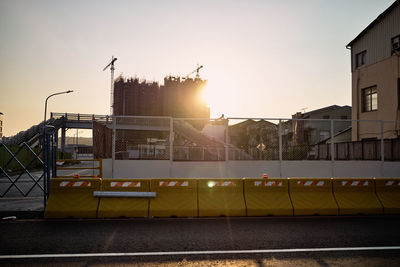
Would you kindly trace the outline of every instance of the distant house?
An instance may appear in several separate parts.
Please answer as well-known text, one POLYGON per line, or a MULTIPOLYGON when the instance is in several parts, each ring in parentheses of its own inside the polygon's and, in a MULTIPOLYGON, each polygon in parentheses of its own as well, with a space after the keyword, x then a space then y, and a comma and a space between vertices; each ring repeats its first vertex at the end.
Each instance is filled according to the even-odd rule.
POLYGON ((350 127, 351 125, 351 107, 346 105, 344 106, 334 105, 304 113, 299 112, 291 116, 293 119, 282 124, 283 134, 283 144, 291 146, 296 145, 309 144, 313 145, 331 137, 331 120, 333 120, 333 133, 334 135, 350 127))
POLYGON ((373 139, 381 139, 381 128, 383 126, 384 138, 389 139, 399 138, 400 97, 400 1, 397 0, 371 23, 345 47, 351 50, 352 94, 352 120, 352 140, 357 141, 373 139), (397 121, 397 122, 388 122, 383 125, 379 122, 360 122, 357 120, 374 120, 397 121))
POLYGON ((253 159, 278 159, 278 148, 279 144, 278 129, 278 125, 268 121, 262 120, 257 121, 249 119, 242 122, 229 126, 228 131, 230 144, 232 144, 238 148, 243 150, 250 154, 253 159))

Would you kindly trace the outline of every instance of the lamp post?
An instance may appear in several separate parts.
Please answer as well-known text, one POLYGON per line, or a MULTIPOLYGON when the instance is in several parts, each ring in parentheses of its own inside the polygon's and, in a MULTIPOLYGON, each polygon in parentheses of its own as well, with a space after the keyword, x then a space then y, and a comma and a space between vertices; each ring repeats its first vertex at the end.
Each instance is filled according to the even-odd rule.
POLYGON ((57 95, 63 94, 67 94, 73 92, 72 90, 67 90, 69 91, 65 91, 52 94, 47 97, 45 101, 44 119, 43 126, 43 161, 44 163, 43 167, 44 177, 43 181, 44 185, 44 207, 46 207, 47 199, 47 198, 49 194, 50 178, 51 158, 50 153, 51 155, 51 151, 49 147, 49 140, 47 140, 46 135, 47 128, 46 122, 47 106, 47 102, 50 97, 57 95))
POLYGON ((69 91, 65 91, 52 94, 47 97, 45 101, 44 119, 44 124, 46 124, 46 120, 47 106, 47 102, 49 98, 56 95, 65 94, 71 93, 74 91, 72 90, 67 90, 69 91))

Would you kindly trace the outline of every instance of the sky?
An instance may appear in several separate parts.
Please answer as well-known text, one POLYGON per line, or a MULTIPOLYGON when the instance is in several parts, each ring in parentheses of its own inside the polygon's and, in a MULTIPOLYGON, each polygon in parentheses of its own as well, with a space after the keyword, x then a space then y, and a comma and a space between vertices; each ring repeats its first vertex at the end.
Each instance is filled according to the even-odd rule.
POLYGON ((162 83, 166 75, 186 75, 194 70, 198 64, 205 66, 200 71, 200 77, 208 81, 204 96, 211 110, 211 117, 216 118, 223 114, 227 117, 268 118, 287 118, 304 108, 308 111, 332 105, 351 105, 351 86, 350 51, 344 47, 395 0, 301 0, 191 1, 187 0, 141 1, 88 1, 0 0, 0 110, 3 114, 3 135, 10 136, 43 121, 45 99, 50 94, 67 90, 74 90, 72 94, 61 95, 49 98, 48 111, 93 114, 110 114, 110 70, 102 71, 113 56, 117 57, 115 75, 132 76, 162 83))

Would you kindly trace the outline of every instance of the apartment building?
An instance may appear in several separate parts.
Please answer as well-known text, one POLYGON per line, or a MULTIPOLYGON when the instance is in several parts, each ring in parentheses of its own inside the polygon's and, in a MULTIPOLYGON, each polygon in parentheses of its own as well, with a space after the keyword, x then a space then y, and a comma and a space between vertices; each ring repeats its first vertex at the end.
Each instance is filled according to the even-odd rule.
POLYGON ((345 47, 351 50, 352 94, 352 119, 357 121, 352 121, 352 140, 355 141, 377 139, 381 139, 381 134, 386 139, 393 139, 399 137, 400 101, 400 64, 399 60, 400 54, 400 1, 397 0, 374 20, 345 47), (371 120, 368 122, 359 120, 371 120))

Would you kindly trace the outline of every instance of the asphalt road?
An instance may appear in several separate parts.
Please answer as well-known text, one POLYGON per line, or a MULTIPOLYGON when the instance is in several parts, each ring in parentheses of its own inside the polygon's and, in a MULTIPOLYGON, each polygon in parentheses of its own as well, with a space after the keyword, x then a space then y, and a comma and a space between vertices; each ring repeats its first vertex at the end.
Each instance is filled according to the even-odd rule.
POLYGON ((293 217, 239 218, 153 219, 83 220, 21 220, 0 222, 0 255, 7 255, 102 253, 181 252, 208 251, 197 255, 186 254, 170 255, 118 255, 74 256, 19 259, 0 259, 0 265, 14 264, 40 266, 44 265, 109 266, 213 266, 221 265, 234 266, 381 266, 400 266, 400 250, 383 250, 379 249, 368 251, 346 249, 339 251, 301 251, 273 252, 277 249, 375 247, 400 246, 400 217, 293 217), (253 250, 269 250, 275 250, 267 252, 257 252, 253 250), (225 253, 220 251, 231 251, 231 253, 225 253))

